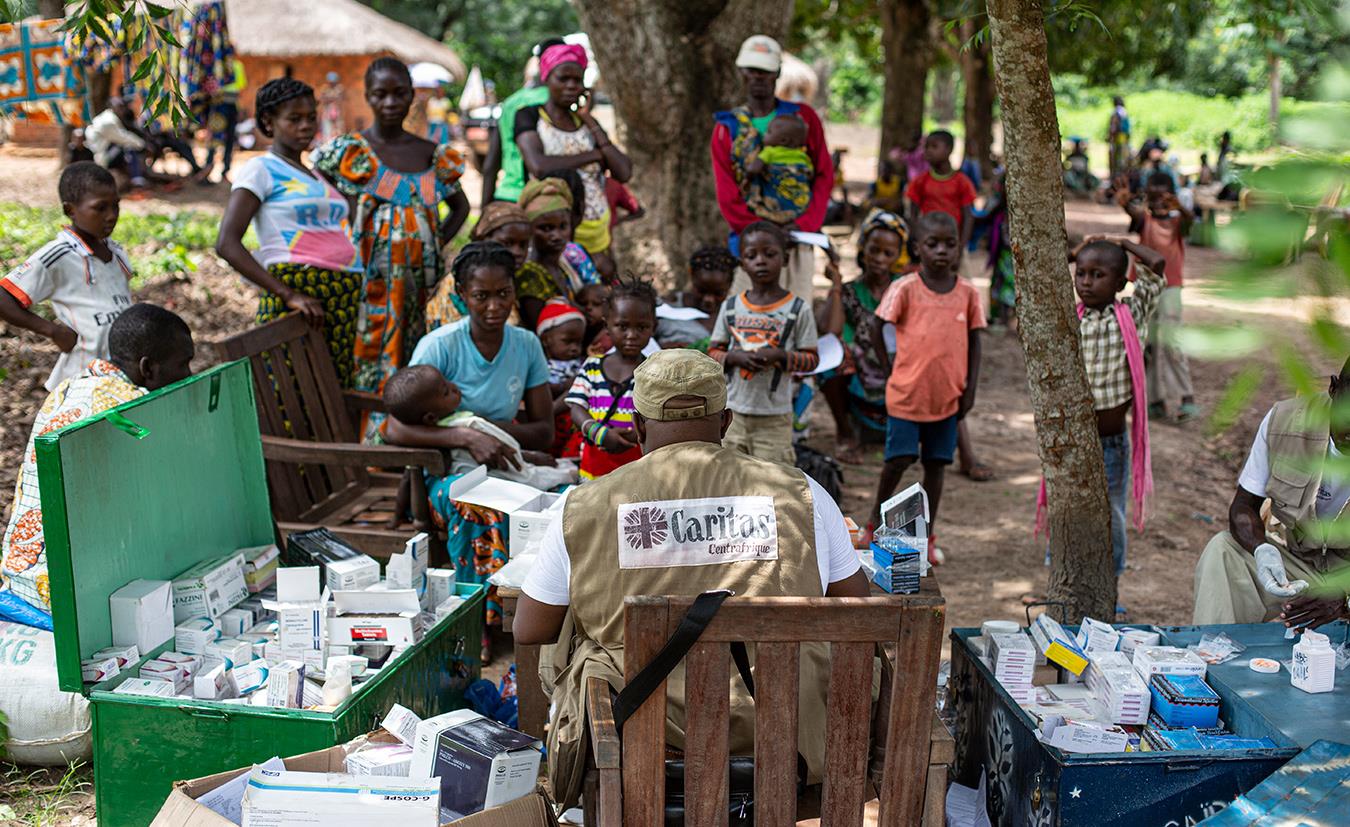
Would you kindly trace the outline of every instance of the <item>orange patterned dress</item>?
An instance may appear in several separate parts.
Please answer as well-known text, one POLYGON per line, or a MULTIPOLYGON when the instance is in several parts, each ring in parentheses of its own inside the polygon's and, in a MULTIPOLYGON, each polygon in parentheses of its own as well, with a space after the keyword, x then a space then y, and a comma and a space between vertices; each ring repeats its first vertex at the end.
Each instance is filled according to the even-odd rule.
MULTIPOLYGON (((412 174, 386 167, 360 132, 338 136, 316 150, 311 158, 314 168, 329 178, 341 192, 358 200, 351 230, 365 266, 364 281, 358 312, 355 351, 354 388, 379 394, 389 376, 408 363, 412 350, 426 331, 426 308, 429 292, 445 273, 438 236, 439 204, 457 193, 465 165, 462 156, 448 145, 438 145, 429 168, 412 174)), ((373 414, 365 424, 365 437, 372 437, 383 418, 373 414)))

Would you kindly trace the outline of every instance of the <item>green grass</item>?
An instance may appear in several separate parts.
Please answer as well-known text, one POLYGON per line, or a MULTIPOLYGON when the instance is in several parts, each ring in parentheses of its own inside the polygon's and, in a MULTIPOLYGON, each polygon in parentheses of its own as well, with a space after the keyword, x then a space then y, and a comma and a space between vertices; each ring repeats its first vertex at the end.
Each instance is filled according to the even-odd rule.
MULTIPOLYGON (((131 286, 135 290, 148 279, 166 275, 179 277, 196 270, 200 255, 214 246, 219 218, 210 214, 186 210, 167 214, 145 215, 123 213, 112 238, 128 250, 136 274, 131 286)), ((51 240, 67 220, 57 208, 31 207, 13 203, 0 203, 0 264, 7 271, 18 265, 41 246, 51 240)), ((245 237, 246 246, 255 244, 251 238, 245 237)))
POLYGON ((62 812, 77 804, 71 799, 89 787, 87 770, 81 762, 72 762, 54 783, 45 783, 52 776, 44 769, 28 770, 12 765, 0 765, 0 790, 5 790, 4 803, 0 804, 0 823, 26 825, 30 827, 45 827, 62 822, 62 812))

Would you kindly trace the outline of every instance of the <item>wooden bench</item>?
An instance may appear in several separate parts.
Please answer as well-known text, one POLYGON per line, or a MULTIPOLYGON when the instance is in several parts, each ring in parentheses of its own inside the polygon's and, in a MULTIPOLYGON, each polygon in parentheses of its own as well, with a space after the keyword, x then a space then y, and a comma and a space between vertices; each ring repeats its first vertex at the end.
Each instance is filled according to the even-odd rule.
MULTIPOLYGON (((923 594, 874 598, 733 598, 727 601, 686 658, 685 823, 693 825, 725 824, 728 811, 729 645, 733 640, 756 644, 755 818, 760 827, 784 827, 797 824, 797 758, 799 646, 807 641, 830 643, 830 668, 826 717, 826 750, 820 811, 822 825, 861 825, 868 792, 869 735, 884 744, 874 776, 881 824, 912 825, 922 824, 931 751, 933 706, 945 607, 940 595, 923 594), (878 645, 893 645, 900 665, 874 716, 871 698, 873 658, 878 645)), ((587 699, 595 781, 587 795, 586 809, 601 827, 661 825, 665 795, 665 684, 627 720, 621 740, 615 729, 609 686, 598 678, 590 680, 587 699)), ((625 678, 630 681, 669 639, 692 602, 692 598, 637 596, 624 601, 625 678)))
POLYGON ((282 542, 291 533, 324 526, 371 556, 384 557, 402 551, 407 539, 420 530, 432 534, 433 562, 444 558, 444 544, 434 531, 422 470, 444 475, 445 459, 437 449, 360 444, 355 424, 362 410, 383 411, 382 400, 376 395, 341 389, 328 347, 320 332, 293 313, 214 344, 223 360, 247 359, 251 367, 273 516, 282 542), (392 513, 397 489, 406 468, 411 470, 413 526, 390 530, 383 525, 392 513), (397 469, 396 473, 371 472, 370 468, 397 469))

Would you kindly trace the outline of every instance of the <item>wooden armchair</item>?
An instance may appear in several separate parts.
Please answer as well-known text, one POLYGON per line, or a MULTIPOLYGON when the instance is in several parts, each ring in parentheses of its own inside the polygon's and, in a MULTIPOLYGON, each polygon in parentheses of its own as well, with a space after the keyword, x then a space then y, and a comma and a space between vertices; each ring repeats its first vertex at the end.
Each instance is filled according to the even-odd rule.
POLYGON ((434 449, 360 444, 356 425, 362 411, 382 411, 382 400, 373 394, 341 390, 325 339, 296 314, 290 314, 216 343, 216 350, 223 360, 248 359, 252 370, 273 517, 282 540, 289 533, 323 526, 372 556, 383 557, 402 551, 406 540, 420 530, 435 536, 422 469, 438 475, 446 472, 442 452, 434 449), (406 468, 412 485, 413 526, 389 530, 383 523, 393 514, 397 490, 406 468), (396 473, 371 472, 371 468, 396 469, 396 473))
MULTIPOLYGON (((868 792, 869 731, 876 721, 881 751, 875 791, 880 800, 880 825, 919 825, 922 819, 944 611, 941 595, 922 594, 899 598, 734 598, 727 600, 686 658, 685 824, 726 824, 728 811, 728 760, 730 642, 755 643, 755 822, 762 827, 786 827, 797 824, 797 757, 799 646, 805 642, 829 642, 831 651, 826 722, 826 753, 820 815, 822 825, 860 825, 868 792), (882 697, 874 720, 871 695, 873 657, 879 645, 895 648, 898 667, 882 697)), ((588 685, 588 716, 595 771, 586 791, 586 814, 597 813, 599 827, 661 826, 665 796, 665 688, 664 684, 627 720, 621 739, 615 730, 610 689, 602 679, 592 678, 588 685)), ((625 600, 625 680, 630 680, 659 652, 688 610, 693 598, 638 596, 625 600)))

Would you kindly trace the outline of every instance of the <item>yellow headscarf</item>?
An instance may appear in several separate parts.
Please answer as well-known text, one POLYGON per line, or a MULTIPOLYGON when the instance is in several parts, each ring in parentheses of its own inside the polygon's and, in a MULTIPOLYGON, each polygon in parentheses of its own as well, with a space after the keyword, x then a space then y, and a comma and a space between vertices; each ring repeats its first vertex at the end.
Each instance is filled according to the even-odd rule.
POLYGON ((571 211, 573 200, 569 187, 563 180, 558 178, 533 179, 525 185, 519 198, 518 203, 531 220, 548 213, 559 211, 571 211))

